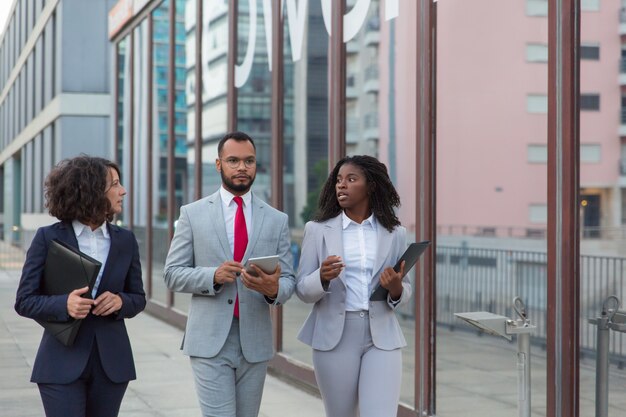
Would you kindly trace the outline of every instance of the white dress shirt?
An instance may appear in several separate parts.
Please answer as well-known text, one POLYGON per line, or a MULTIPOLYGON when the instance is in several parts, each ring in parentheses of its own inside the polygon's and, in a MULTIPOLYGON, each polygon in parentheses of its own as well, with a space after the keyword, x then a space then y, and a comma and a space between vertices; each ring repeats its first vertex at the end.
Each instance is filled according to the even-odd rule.
POLYGON ((90 227, 81 223, 77 220, 73 220, 72 224, 78 243, 80 251, 102 263, 102 264, 92 291, 92 298, 96 298, 97 291, 104 271, 111 244, 110 236, 105 222, 99 227, 92 231, 90 227))
MULTIPOLYGON (((227 191, 223 186, 219 189, 222 202, 222 206, 227 235, 231 251, 231 253, 234 253, 234 222, 238 204, 233 201, 235 195, 227 191)), ((243 208, 247 231, 249 240, 252 230, 252 207, 251 205, 252 193, 248 192, 241 196, 243 203, 243 208)))
POLYGON ((342 221, 343 233, 342 231, 344 262, 345 266, 344 275, 344 280, 347 286, 346 305, 346 311, 355 311, 368 310, 369 306, 369 298, 370 294, 369 287, 372 277, 374 265, 377 254, 377 223, 373 213, 370 217, 359 224, 350 219, 346 214, 342 212, 342 221))

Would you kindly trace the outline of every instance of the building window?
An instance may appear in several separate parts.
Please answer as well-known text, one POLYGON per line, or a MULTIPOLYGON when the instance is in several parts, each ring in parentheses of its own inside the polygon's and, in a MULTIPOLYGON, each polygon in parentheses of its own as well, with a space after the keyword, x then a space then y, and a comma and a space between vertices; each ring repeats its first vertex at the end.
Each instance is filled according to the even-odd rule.
POLYGON ((529 16, 548 16, 548 0, 526 0, 526 14, 529 16))
POLYGON ((527 62, 539 62, 544 63, 548 62, 548 44, 540 44, 530 43, 526 45, 526 58, 527 62))
POLYGON ((543 224, 547 223, 547 204, 529 204, 529 221, 532 223, 539 223, 543 224))
POLYGON ((529 163, 547 163, 547 145, 539 144, 529 144, 527 147, 527 159, 529 163))
POLYGON ((600 0, 581 0, 581 11, 599 11, 600 7, 600 0))
POLYGON ((580 99, 580 110, 587 110, 600 111, 600 95, 593 93, 589 93, 587 94, 581 94, 580 99))
POLYGON ((527 111, 530 113, 546 114, 548 109, 548 99, 547 95, 543 94, 529 94, 527 97, 527 111))
POLYGON ((600 48, 598 44, 581 44, 580 49, 580 60, 600 60, 600 48))
POLYGON ((580 150, 580 161, 583 163, 601 163, 601 144, 582 144, 580 150))

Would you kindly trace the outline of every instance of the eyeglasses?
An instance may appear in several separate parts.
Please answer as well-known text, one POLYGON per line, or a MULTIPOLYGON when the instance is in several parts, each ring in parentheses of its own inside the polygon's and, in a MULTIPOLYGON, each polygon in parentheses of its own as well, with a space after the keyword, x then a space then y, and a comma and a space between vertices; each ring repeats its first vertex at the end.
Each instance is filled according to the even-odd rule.
POLYGON ((224 159, 219 159, 222 161, 226 163, 229 168, 234 169, 238 168, 239 167, 241 162, 243 162, 245 167, 247 168, 251 168, 255 166, 256 164, 256 159, 254 158, 248 158, 243 160, 238 158, 232 157, 231 157, 224 159))

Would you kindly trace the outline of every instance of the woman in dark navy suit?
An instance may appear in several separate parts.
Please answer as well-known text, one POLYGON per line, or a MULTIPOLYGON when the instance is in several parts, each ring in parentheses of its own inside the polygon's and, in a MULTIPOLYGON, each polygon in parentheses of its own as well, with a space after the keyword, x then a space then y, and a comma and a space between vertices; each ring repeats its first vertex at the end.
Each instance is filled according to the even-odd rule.
POLYGON ((121 213, 123 197, 127 193, 120 181, 120 171, 117 165, 105 159, 83 155, 62 162, 52 169, 45 182, 46 206, 50 214, 61 221, 52 225, 39 228, 28 251, 17 293, 15 308, 20 315, 34 319, 65 321, 71 318, 84 319, 73 346, 65 346, 45 330, 35 360, 31 379, 38 385, 47 417, 108 417, 117 416, 128 382, 136 378, 131 348, 124 321, 136 315, 144 309, 146 303, 141 274, 138 246, 133 233, 110 223, 114 215, 121 213), (89 287, 77 289, 66 295, 42 295, 41 283, 49 242, 57 238, 103 263, 93 291, 85 297, 89 287))

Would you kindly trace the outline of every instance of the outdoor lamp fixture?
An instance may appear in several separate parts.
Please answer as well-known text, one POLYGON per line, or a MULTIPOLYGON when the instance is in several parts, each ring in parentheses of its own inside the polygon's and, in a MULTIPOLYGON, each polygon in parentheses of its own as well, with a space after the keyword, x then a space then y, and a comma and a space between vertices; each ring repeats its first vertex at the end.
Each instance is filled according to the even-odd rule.
POLYGON ((596 367, 596 417, 608 417, 608 394, 609 376, 608 372, 609 368, 609 348, 610 330, 626 333, 626 311, 619 311, 620 301, 616 296, 613 295, 606 298, 603 302, 601 316, 597 318, 588 320, 589 324, 598 325, 597 338, 596 367))
POLYGON ((473 326, 490 334, 503 337, 510 341, 512 340, 512 335, 517 335, 518 350, 517 355, 518 385, 518 417, 531 417, 531 409, 530 372, 530 335, 537 327, 530 324, 530 320, 527 318, 525 306, 520 297, 515 297, 513 301, 513 307, 519 318, 515 320, 488 312, 478 312, 456 313, 454 315, 473 326))

